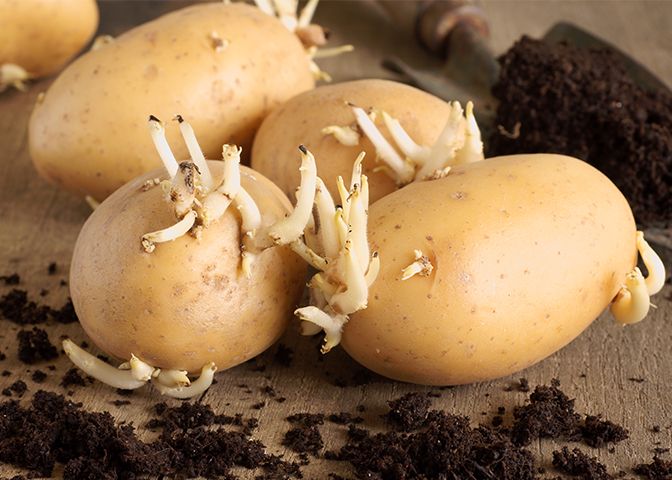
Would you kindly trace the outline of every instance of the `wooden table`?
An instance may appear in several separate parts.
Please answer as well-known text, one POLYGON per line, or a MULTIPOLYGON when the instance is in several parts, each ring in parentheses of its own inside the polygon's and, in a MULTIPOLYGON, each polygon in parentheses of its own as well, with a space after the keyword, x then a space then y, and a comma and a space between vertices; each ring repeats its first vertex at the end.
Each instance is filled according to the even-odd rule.
MULTIPOLYGON (((258 418, 260 426, 253 435, 264 443, 270 453, 283 453, 287 459, 296 459, 296 454, 280 444, 291 424, 285 418, 297 412, 355 413, 358 405, 366 406, 364 427, 378 432, 386 429, 379 416, 387 411, 387 402, 411 391, 438 392, 433 407, 469 416, 474 423, 490 421, 505 406, 504 422, 511 422, 513 407, 523 404, 529 395, 514 388, 522 376, 533 386, 559 378, 563 392, 576 400, 576 412, 600 415, 629 429, 632 437, 611 450, 580 447, 606 465, 612 475, 624 470, 633 479, 632 466, 651 461, 655 448, 672 448, 672 290, 669 283, 655 299, 657 306, 641 324, 615 329, 609 313, 601 315, 575 342, 540 363, 518 374, 486 383, 442 389, 399 383, 375 376, 364 386, 336 386, 337 378, 349 384, 361 368, 339 348, 322 357, 317 350, 319 340, 301 338, 294 323, 280 342, 295 355, 289 368, 275 361, 278 344, 255 360, 217 375, 217 383, 201 398, 217 412, 258 418), (268 385, 287 401, 281 403, 264 392, 268 385), (254 407, 264 401, 264 408, 254 407)), ((91 210, 85 202, 55 189, 35 174, 27 150, 27 122, 37 95, 49 86, 50 78, 33 83, 25 94, 13 90, 0 93, 0 275, 20 274, 19 286, 0 285, 0 296, 15 288, 26 290, 31 300, 59 309, 67 300, 69 261, 78 232, 91 210), (55 271, 50 272, 49 265, 55 262, 55 271)), ((672 28, 672 2, 638 1, 585 2, 484 0, 475 2, 489 14, 493 51, 500 54, 524 33, 540 38, 556 20, 569 20, 613 43, 648 67, 666 83, 672 86, 672 28)), ((320 63, 338 81, 367 77, 396 78, 380 66, 380 59, 393 54, 420 68, 440 67, 441 61, 425 52, 399 29, 379 5, 370 1, 325 1, 319 7, 316 20, 332 30, 331 44, 353 43, 356 52, 320 63)), ((26 382, 29 391, 20 398, 25 403, 37 389, 53 390, 95 411, 109 411, 119 422, 134 423, 141 438, 151 439, 153 434, 143 427, 151 416, 151 406, 160 400, 176 406, 180 401, 162 397, 148 386, 132 394, 129 405, 114 405, 121 397, 112 389, 98 382, 86 387, 59 387, 61 376, 72 366, 63 353, 54 361, 25 365, 17 359, 17 332, 22 328, 2 318, 0 322, 0 352, 7 357, 0 362, 0 369, 12 374, 0 377, 0 391, 20 379, 26 382), (39 385, 30 378, 36 368, 47 373, 47 380, 39 385)), ((101 1, 101 33, 118 34, 127 27, 185 3, 101 1)), ((304 478, 322 479, 332 472, 348 478, 355 478, 347 464, 318 458, 303 468, 304 478)), ((80 325, 41 324, 55 345, 64 334, 79 342, 86 340, 80 325)), ((552 451, 567 443, 545 440, 531 445, 539 466, 551 468, 552 451)), ((346 441, 346 428, 327 422, 322 428, 326 449, 336 449, 346 441)), ((0 464, 0 475, 9 478, 22 471, 0 464)), ((671 252, 660 248, 668 269, 672 269, 671 252)), ((241 478, 254 478, 254 473, 240 471, 241 478)))

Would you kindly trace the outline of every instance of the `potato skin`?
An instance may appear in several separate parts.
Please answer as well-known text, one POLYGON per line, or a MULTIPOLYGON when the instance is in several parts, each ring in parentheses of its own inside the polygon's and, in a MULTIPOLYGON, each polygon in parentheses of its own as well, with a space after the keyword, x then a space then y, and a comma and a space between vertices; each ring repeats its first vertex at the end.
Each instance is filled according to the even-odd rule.
POLYGON ((0 0, 0 64, 11 63, 21 66, 34 78, 46 76, 56 72, 60 69, 87 45, 95 33, 98 26, 99 13, 96 0, 0 0))
POLYGON ((446 385, 464 384, 494 379, 519 371, 547 357, 574 339, 607 307, 637 260, 635 223, 626 199, 606 177, 584 162, 568 157, 544 154, 501 157, 454 168, 445 179, 409 185, 370 206, 369 234, 371 249, 380 252, 381 270, 369 293, 368 308, 352 315, 344 330, 342 345, 359 363, 389 378, 421 384, 446 385), (414 249, 420 249, 435 266, 430 276, 401 280, 401 270, 414 262, 414 249))
MULTIPOLYGON (((376 162, 376 151, 368 138, 363 136, 357 146, 346 146, 338 142, 334 136, 321 133, 322 128, 334 125, 347 126, 355 123, 355 117, 347 102, 352 103, 366 110, 371 107, 382 109, 399 120, 402 126, 417 143, 433 146, 447 121, 451 106, 437 97, 413 87, 394 81, 378 79, 365 79, 323 86, 296 96, 271 113, 262 123, 252 145, 251 167, 273 180, 291 199, 300 182, 300 159, 296 154, 297 147, 301 144, 315 155, 318 174, 324 181, 334 199, 339 199, 335 180, 341 175, 347 184, 350 180, 354 161, 362 151, 367 152, 363 164, 363 173, 368 176, 371 203, 397 189, 396 184, 386 173, 372 171, 381 164, 376 162)), ((392 141, 380 118, 375 122, 387 140, 392 141)))
MULTIPOLYGON (((141 235, 173 225, 161 186, 142 191, 144 182, 160 175, 165 179, 165 170, 158 169, 142 176, 119 189, 96 209, 82 228, 74 250, 70 280, 71 296, 76 312, 85 331, 98 346, 118 359, 129 359, 132 354, 155 367, 184 370, 196 374, 207 363, 214 362, 220 371, 241 363, 264 351, 284 333, 301 298, 306 278, 306 263, 287 248, 276 247, 264 251, 252 270, 252 278, 246 279, 240 271, 240 217, 235 208, 230 208, 219 221, 204 229, 200 241, 188 235, 169 242, 158 244, 154 252, 146 253, 141 246, 141 235)), ((291 206, 280 190, 269 188, 267 179, 256 180, 260 175, 243 167, 242 185, 258 203, 265 223, 275 221, 291 211, 291 206)), ((223 173, 223 162, 209 162, 216 181, 223 173)))
MULTIPOLYGON (((109 44, 81 56, 60 74, 34 109, 29 124, 29 148, 35 167, 42 176, 55 185, 73 194, 102 200, 123 184, 162 164, 147 132, 147 121, 150 114, 168 122, 179 113, 192 125, 207 158, 221 158, 222 144, 233 143, 243 148, 243 157, 249 155, 253 135, 264 117, 274 108, 292 96, 315 86, 304 49, 297 37, 273 17, 248 4, 215 2, 196 5, 172 12, 128 31, 109 44), (213 32, 230 42, 222 51, 216 51, 212 36, 213 32)), ((165 134, 177 158, 188 158, 188 153, 177 128, 165 134)))

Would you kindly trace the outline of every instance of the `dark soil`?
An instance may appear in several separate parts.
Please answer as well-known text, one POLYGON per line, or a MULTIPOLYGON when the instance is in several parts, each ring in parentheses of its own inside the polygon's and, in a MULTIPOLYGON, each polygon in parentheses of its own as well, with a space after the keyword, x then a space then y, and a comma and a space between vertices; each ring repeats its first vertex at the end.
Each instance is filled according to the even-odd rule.
POLYGON ((157 406, 157 426, 163 429, 158 440, 147 444, 139 440, 132 425, 117 426, 109 413, 86 412, 81 405, 73 403, 54 393, 39 391, 34 395, 30 408, 23 407, 13 399, 0 404, 0 461, 28 469, 37 476, 50 477, 57 463, 64 464, 63 480, 78 480, 84 478, 91 480, 133 479, 142 474, 152 475, 201 476, 208 478, 231 478, 231 469, 237 465, 250 469, 261 469, 260 478, 286 479, 300 476, 298 466, 266 453, 264 445, 250 438, 248 428, 253 422, 247 422, 241 431, 205 428, 220 423, 236 423, 235 418, 218 417, 207 407, 196 404, 185 404, 179 408, 168 408, 161 404, 157 406))

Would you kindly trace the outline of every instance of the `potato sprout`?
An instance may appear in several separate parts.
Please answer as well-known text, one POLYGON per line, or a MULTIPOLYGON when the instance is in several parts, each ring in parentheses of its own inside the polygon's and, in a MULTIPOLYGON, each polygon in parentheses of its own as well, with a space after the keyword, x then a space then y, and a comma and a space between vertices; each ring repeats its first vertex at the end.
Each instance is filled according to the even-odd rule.
MULTIPOLYGON (((253 256, 266 248, 277 245, 286 245, 299 240, 307 223, 311 210, 316 174, 314 158, 309 152, 303 150, 302 175, 302 182, 298 195, 297 207, 289 216, 273 225, 263 228, 258 206, 241 185, 239 168, 241 149, 233 145, 224 145, 223 152, 225 175, 221 183, 213 189, 212 176, 206 163, 202 156, 192 129, 179 115, 175 118, 180 124, 182 133, 193 157, 196 156, 195 163, 185 162, 177 164, 165 140, 165 129, 158 118, 151 116, 149 122, 150 132, 165 166, 171 175, 170 188, 170 198, 173 215, 179 222, 163 230, 144 235, 142 241, 145 251, 154 250, 154 244, 173 240, 189 232, 196 233, 197 229, 217 221, 232 202, 240 212, 242 219, 243 243, 243 256, 253 256), (196 177, 205 179, 196 187, 196 177)), ((250 274, 249 261, 243 264, 246 276, 250 274)))
POLYGON ((331 77, 320 69, 314 61, 315 58, 321 58, 333 56, 352 51, 354 47, 350 44, 328 49, 320 48, 327 44, 327 35, 322 27, 311 22, 318 4, 320 0, 309 0, 298 15, 299 4, 298 0, 254 0, 259 9, 272 16, 276 16, 285 26, 297 36, 304 46, 313 76, 317 80, 331 81, 331 77))
POLYGON ((368 289, 377 277, 380 262, 377 253, 370 254, 367 236, 368 198, 368 186, 367 177, 361 173, 362 153, 355 162, 350 187, 346 188, 343 179, 339 177, 338 186, 342 206, 336 207, 328 191, 320 181, 317 188, 312 228, 305 231, 305 244, 294 243, 293 248, 305 258, 312 266, 321 271, 314 275, 309 284, 311 291, 311 305, 296 310, 296 314, 302 321, 302 332, 307 335, 316 333, 316 326, 325 331, 325 342, 321 350, 324 354, 340 342, 342 329, 351 314, 367 307, 368 289), (306 245, 313 245, 312 250, 306 245))
POLYGON ((452 166, 483 160, 483 145, 479 128, 474 117, 472 101, 468 103, 464 111, 459 102, 452 102, 448 119, 438 139, 433 147, 416 144, 400 125, 399 121, 384 111, 372 108, 368 113, 358 106, 350 105, 355 116, 357 128, 349 126, 330 126, 322 129, 322 133, 334 135, 339 142, 349 146, 356 145, 361 134, 366 135, 375 146, 378 158, 386 164, 378 169, 385 171, 400 187, 415 181, 436 179, 446 176, 452 166), (403 156, 399 154, 396 148, 386 140, 374 122, 376 115, 381 115, 387 128, 403 156))
POLYGON ((92 376, 115 388, 127 390, 135 389, 145 385, 148 380, 163 394, 177 398, 188 398, 205 392, 212 382, 214 374, 217 370, 216 366, 212 363, 204 366, 200 377, 192 383, 186 375, 186 372, 174 370, 162 370, 151 366, 133 356, 130 361, 122 365, 117 369, 85 351, 68 339, 64 339, 62 343, 65 352, 74 364, 92 376))
POLYGON ((31 78, 31 75, 21 66, 11 63, 5 63, 0 65, 0 93, 10 86, 12 86, 20 91, 26 91, 27 88, 25 82, 31 78))
POLYGON ((415 257, 415 261, 407 267, 402 270, 402 275, 401 279, 406 280, 412 277, 416 274, 420 276, 429 276, 431 273, 434 267, 430 260, 427 256, 423 254, 421 250, 414 250, 415 257))
POLYGON ((648 276, 644 278, 640 269, 636 267, 626 275, 626 279, 610 306, 610 312, 618 322, 617 325, 633 324, 639 322, 645 318, 650 308, 650 297, 662 289, 665 279, 665 269, 662 261, 644 238, 644 233, 638 230, 636 241, 639 253, 648 272, 648 276))

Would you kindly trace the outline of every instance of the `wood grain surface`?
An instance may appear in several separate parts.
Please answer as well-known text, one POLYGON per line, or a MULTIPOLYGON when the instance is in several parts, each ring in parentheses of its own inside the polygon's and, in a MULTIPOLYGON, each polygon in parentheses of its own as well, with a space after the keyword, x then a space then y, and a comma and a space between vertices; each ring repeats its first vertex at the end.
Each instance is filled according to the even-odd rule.
MULTIPOLYGON (((474 424, 488 422, 504 407, 504 421, 511 422, 514 407, 524 404, 529 394, 516 389, 520 378, 526 378, 532 387, 559 379, 563 391, 576 400, 576 412, 600 415, 629 429, 631 438, 610 449, 581 448, 604 464, 610 473, 626 472, 626 478, 638 478, 631 468, 637 464, 650 462, 656 448, 672 448, 672 288, 668 283, 655 300, 657 306, 643 323, 617 329, 608 313, 602 315, 574 342, 542 362, 515 375, 485 383, 443 389, 394 382, 374 375, 362 386, 353 381, 363 369, 338 348, 324 356, 319 353, 320 338, 302 338, 298 333, 296 320, 281 341, 259 357, 226 372, 217 373, 217 382, 199 400, 212 406, 216 412, 257 418, 260 426, 253 435, 265 444, 269 453, 284 454, 286 459, 297 459, 297 454, 280 444, 291 426, 286 417, 295 413, 357 413, 357 406, 365 406, 363 427, 378 431, 387 430, 379 416, 388 410, 388 401, 412 391, 437 392, 433 407, 469 416, 474 424), (276 361, 276 352, 284 347, 294 352, 290 367, 276 361), (270 385, 278 395, 272 398, 265 390, 270 385)), ((70 258, 78 232, 91 210, 86 202, 55 189, 36 174, 27 151, 27 123, 36 97, 50 85, 51 78, 33 82, 26 93, 8 89, 0 95, 0 276, 16 273, 22 278, 18 287, 0 283, 0 296, 15 288, 26 290, 31 300, 58 309, 68 300, 68 278, 70 258), (53 273, 48 268, 54 261, 57 267, 53 273)), ((612 43, 645 65, 665 82, 672 86, 672 1, 486 1, 476 2, 489 16, 493 52, 502 53, 523 34, 540 37, 557 21, 570 20, 612 43)), ((381 66, 381 59, 392 54, 419 68, 440 68, 442 61, 430 55, 389 18, 387 11, 374 1, 329 1, 321 2, 315 20, 331 30, 331 45, 354 44, 355 52, 319 63, 337 81, 369 77, 397 78, 381 66)), ((25 365, 17 359, 17 332, 24 328, 0 318, 0 352, 7 357, 0 362, 0 391, 19 380, 25 381, 29 390, 19 399, 26 403, 39 388, 54 391, 94 411, 108 411, 121 423, 133 423, 140 438, 151 440, 156 434, 143 427, 153 415, 152 406, 161 400, 176 406, 180 401, 162 397, 149 386, 134 392, 128 405, 114 405, 122 397, 114 390, 96 381, 87 387, 60 387, 61 376, 72 367, 63 353, 54 361, 25 365), (38 368, 48 374, 45 382, 37 384, 30 377, 38 368)), ((130 2, 102 0, 100 33, 118 34, 133 25, 189 2, 130 2)), ((302 470, 306 479, 326 479, 329 472, 355 479, 351 467, 344 463, 313 457, 302 470)), ((549 469, 545 477, 560 475, 552 469, 552 451, 567 443, 545 439, 531 445, 539 466, 549 469)), ((88 340, 79 325, 41 324, 55 345, 65 334, 77 342, 88 340)), ((347 441, 347 427, 327 422, 321 428, 327 450, 337 449, 347 441)), ((0 463, 0 478, 25 472, 0 463)), ((671 251, 661 248, 668 270, 672 268, 671 251)), ((240 478, 252 478, 260 472, 240 471, 240 478)), ((669 453, 661 454, 666 461, 672 459, 669 453)))

